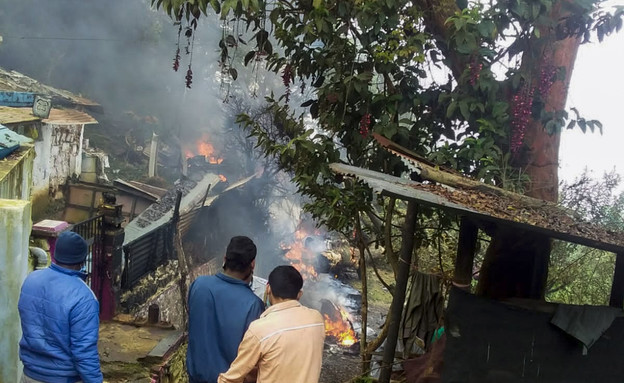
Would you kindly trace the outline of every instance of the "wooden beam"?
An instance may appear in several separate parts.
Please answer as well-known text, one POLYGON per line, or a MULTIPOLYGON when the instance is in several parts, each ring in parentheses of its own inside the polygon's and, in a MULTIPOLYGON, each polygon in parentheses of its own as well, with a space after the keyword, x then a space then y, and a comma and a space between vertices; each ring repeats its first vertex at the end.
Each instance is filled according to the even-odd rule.
POLYGON ((400 254, 396 285, 390 309, 390 320, 387 338, 384 347, 384 352, 379 381, 381 383, 389 383, 393 365, 397 340, 399 334, 399 330, 406 293, 407 284, 411 267, 411 263, 414 246, 414 235, 416 227, 418 204, 409 200, 402 234, 401 253, 400 254))
POLYGON ((464 216, 461 219, 460 223, 459 236, 453 282, 456 286, 467 291, 470 291, 473 269, 473 265, 478 235, 478 227, 468 218, 464 216))
POLYGON ((611 292, 609 304, 610 306, 615 307, 622 308, 624 304, 624 253, 616 254, 616 258, 614 274, 611 292))

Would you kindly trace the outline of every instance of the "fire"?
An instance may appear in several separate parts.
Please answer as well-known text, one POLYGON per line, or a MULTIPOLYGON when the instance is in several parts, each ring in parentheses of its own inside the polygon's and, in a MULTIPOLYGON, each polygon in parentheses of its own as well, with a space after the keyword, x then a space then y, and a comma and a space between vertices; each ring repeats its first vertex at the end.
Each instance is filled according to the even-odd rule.
POLYGON ((288 250, 284 256, 288 259, 292 266, 296 268, 302 275, 304 279, 313 278, 314 280, 317 276, 317 272, 311 264, 314 262, 315 253, 306 248, 304 241, 308 234, 303 229, 298 229, 295 233, 295 239, 293 243, 289 245, 283 243, 280 245, 283 250, 288 250))
POLYGON ((226 182, 227 180, 227 179, 224 175, 220 174, 218 176, 221 182, 226 182))
POLYGON ((340 317, 333 320, 328 314, 324 314, 325 324, 325 330, 326 336, 335 338, 338 343, 344 346, 351 346, 357 342, 357 338, 350 321, 349 316, 342 308, 339 308, 340 313, 340 317))
POLYGON ((186 149, 185 154, 187 158, 193 157, 196 155, 201 155, 205 157, 207 162, 214 164, 220 164, 223 162, 223 158, 219 157, 216 152, 214 147, 210 141, 210 137, 206 134, 203 134, 201 138, 197 141, 195 145, 196 147, 192 149, 186 149))

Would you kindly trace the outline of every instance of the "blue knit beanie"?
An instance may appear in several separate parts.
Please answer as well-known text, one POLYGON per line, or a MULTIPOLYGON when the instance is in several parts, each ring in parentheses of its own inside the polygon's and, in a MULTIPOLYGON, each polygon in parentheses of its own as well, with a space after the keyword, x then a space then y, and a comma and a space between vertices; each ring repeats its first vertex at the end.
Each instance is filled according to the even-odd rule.
POLYGON ((55 247, 54 256, 55 262, 67 265, 77 265, 83 263, 86 259, 88 248, 87 242, 77 233, 70 231, 65 231, 58 236, 55 247))

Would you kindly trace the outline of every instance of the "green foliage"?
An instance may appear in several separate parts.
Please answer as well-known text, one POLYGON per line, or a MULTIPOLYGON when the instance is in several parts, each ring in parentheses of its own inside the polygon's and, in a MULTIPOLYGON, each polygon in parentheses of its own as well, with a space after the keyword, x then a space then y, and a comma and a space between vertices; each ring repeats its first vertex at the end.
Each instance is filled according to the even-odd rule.
MULTIPOLYGON (((214 11, 225 22, 235 24, 235 34, 224 34, 220 42, 222 72, 238 78, 237 66, 244 64, 257 69, 259 60, 270 71, 281 74, 287 92, 284 96, 267 98, 268 108, 274 114, 277 134, 270 134, 247 115, 238 119, 256 137, 260 150, 277 160, 281 168, 292 173, 300 191, 310 199, 305 209, 329 227, 347 233, 352 229, 357 212, 374 210, 370 192, 358 182, 344 182, 329 171, 328 163, 341 162, 400 176, 406 171, 402 163, 372 143, 369 133, 376 132, 442 165, 450 166, 478 179, 521 192, 527 179, 510 150, 513 102, 511 97, 539 77, 542 66, 539 60, 554 41, 571 36, 597 35, 599 39, 618 29, 623 16, 618 7, 613 14, 595 10, 596 0, 573 0, 563 19, 552 18, 555 0, 519 0, 511 2, 468 2, 460 7, 452 0, 421 1, 399 0, 276 0, 268 2, 257 0, 153 0, 153 4, 177 20, 196 26, 199 19, 214 11), (312 87, 312 96, 299 107, 292 106, 289 97, 293 84, 312 87), (315 125, 305 125, 304 116, 309 113, 315 125)), ((548 132, 557 132, 566 124, 564 111, 542 115, 544 95, 536 93, 532 117, 544 123, 548 132)), ((600 126, 582 122, 577 117, 578 126, 600 126)), ((559 75, 567 68, 555 68, 559 75)), ((551 81, 561 81, 561 75, 551 81)))
MULTIPOLYGON (((615 254, 570 243, 556 241, 553 246, 547 289, 547 300, 575 304, 607 305, 610 294, 615 262, 615 254)), ((601 179, 593 179, 586 171, 572 183, 564 183, 561 188, 561 203, 591 222, 602 225, 612 230, 624 231, 624 193, 617 191, 621 181, 620 177, 614 172, 604 174, 601 179)))

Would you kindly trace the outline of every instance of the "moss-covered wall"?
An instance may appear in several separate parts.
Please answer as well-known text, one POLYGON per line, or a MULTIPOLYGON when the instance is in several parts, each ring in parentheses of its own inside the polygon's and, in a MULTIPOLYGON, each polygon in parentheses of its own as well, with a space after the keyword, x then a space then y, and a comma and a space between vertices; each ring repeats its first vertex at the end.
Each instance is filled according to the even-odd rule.
POLYGON ((19 381, 21 374, 21 366, 18 356, 18 346, 21 335, 21 330, 19 314, 17 308, 21 286, 27 274, 29 257, 28 249, 31 226, 31 206, 29 201, 0 199, 0 302, 3 306, 0 310, 0 358, 0 383, 13 383, 19 381))
MULTIPOLYGON (((186 324, 186 315, 182 303, 182 294, 179 287, 179 274, 177 265, 177 261, 171 261, 159 267, 156 271, 143 278, 132 290, 124 293, 120 299, 120 303, 123 310, 139 318, 147 318, 148 311, 150 304, 158 304, 160 311, 160 320, 168 322, 172 324, 179 329, 184 329, 186 324)), ((218 271, 215 259, 192 270, 187 280, 187 287, 198 275, 210 275, 214 274, 218 271)))
POLYGON ((186 359, 187 343, 188 342, 184 342, 174 353, 170 358, 167 363, 163 370, 161 378, 159 383, 188 383, 189 380, 186 371, 186 367, 185 363, 186 359))

